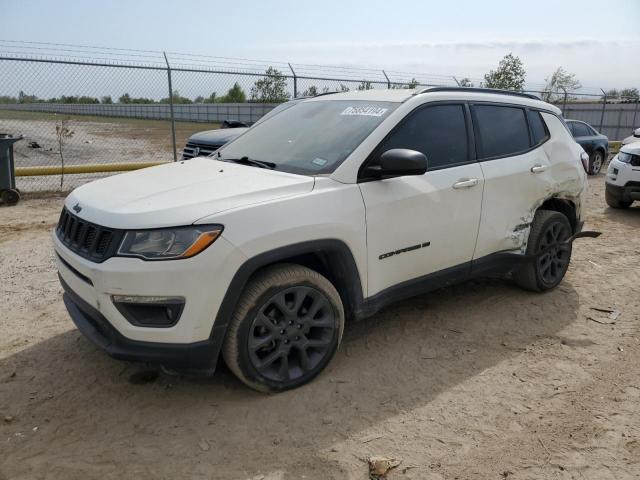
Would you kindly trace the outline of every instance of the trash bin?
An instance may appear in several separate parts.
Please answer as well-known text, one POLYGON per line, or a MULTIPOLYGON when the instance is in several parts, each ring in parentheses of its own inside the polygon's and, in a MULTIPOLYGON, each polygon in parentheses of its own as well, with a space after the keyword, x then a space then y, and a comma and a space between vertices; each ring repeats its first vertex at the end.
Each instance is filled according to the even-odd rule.
POLYGON ((14 205, 20 200, 20 193, 15 184, 15 169, 13 151, 13 144, 23 138, 22 136, 15 138, 8 134, 0 133, 0 200, 5 204, 14 205))

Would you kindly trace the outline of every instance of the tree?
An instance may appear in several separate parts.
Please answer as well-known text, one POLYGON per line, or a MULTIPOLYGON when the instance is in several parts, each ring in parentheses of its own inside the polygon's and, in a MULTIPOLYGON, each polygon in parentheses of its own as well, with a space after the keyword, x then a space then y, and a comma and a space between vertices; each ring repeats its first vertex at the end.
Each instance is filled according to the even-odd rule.
POLYGON ((125 93, 119 97, 118 102, 118 103, 127 104, 132 103, 130 95, 127 93, 125 93))
POLYGON ((64 175, 64 155, 63 150, 67 140, 71 138, 74 134, 74 131, 70 130, 68 125, 69 119, 63 119, 55 125, 56 138, 58 143, 59 149, 59 153, 61 160, 61 171, 60 188, 62 189, 63 185, 64 175))
POLYGON ((462 87, 470 88, 474 87, 474 85, 468 77, 463 77, 459 82, 459 86, 462 87))
POLYGON ((615 98, 620 96, 620 93, 616 88, 608 90, 605 92, 605 96, 608 98, 615 98))
POLYGON ((373 87, 370 81, 362 80, 358 87, 356 88, 360 91, 368 90, 373 89, 373 87))
POLYGON ((194 103, 199 104, 204 103, 204 97, 199 95, 194 99, 194 103))
POLYGON ((21 90, 19 93, 18 98, 18 103, 34 103, 38 102, 38 100, 37 96, 33 95, 29 95, 25 94, 25 92, 21 90))
POLYGON ((113 104, 113 101, 111 96, 102 96, 101 99, 100 103, 105 104, 113 104))
POLYGON ((340 92, 346 92, 350 91, 350 88, 345 85, 341 83, 340 83, 337 91, 340 92))
MULTIPOLYGON (((180 95, 178 90, 174 90, 172 94, 172 98, 170 99, 169 97, 161 99, 158 103, 163 103, 165 104, 173 102, 173 104, 189 104, 193 103, 191 99, 184 97, 180 95)), ((141 103, 147 103, 145 102, 138 102, 141 103)), ((143 100, 148 100, 146 99, 140 99, 143 100)), ((152 100, 151 103, 153 102, 152 100)))
POLYGON ((255 82, 251 89, 251 100, 255 102, 264 103, 281 103, 286 101, 289 99, 289 95, 286 91, 287 84, 285 75, 273 67, 269 66, 265 72, 265 76, 255 82))
POLYGON ((409 89, 414 89, 418 87, 419 83, 414 77, 408 84, 407 87, 409 89))
POLYGON ((318 90, 316 86, 315 85, 311 85, 308 89, 303 92, 302 96, 305 97, 312 97, 318 95, 318 90))
POLYGON ((517 91, 522 91, 524 86, 526 73, 524 69, 522 61, 516 56, 509 53, 500 61, 497 69, 490 72, 484 76, 485 84, 485 88, 492 88, 517 91))
POLYGON ((620 94, 625 100, 638 101, 639 98, 640 100, 640 92, 638 88, 632 87, 634 88, 625 88, 621 90, 620 94))
POLYGON ((567 72, 562 67, 558 67, 551 75, 545 79, 546 85, 542 97, 543 100, 549 102, 556 102, 563 98, 566 92, 576 91, 582 87, 581 83, 576 79, 575 75, 567 72))
POLYGON ((228 90, 227 94, 222 97, 216 101, 223 103, 242 103, 246 102, 246 94, 237 82, 228 90))
POLYGON ((204 99, 203 103, 215 103, 216 101, 216 97, 217 93, 216 92, 212 92, 210 96, 205 99, 204 99))

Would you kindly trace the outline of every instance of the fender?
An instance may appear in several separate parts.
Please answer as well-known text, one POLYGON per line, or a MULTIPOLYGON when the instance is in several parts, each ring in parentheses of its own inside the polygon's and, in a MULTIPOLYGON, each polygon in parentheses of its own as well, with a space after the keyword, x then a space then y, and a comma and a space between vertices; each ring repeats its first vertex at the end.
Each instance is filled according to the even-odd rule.
POLYGON ((330 260, 326 266, 332 272, 331 278, 340 294, 346 311, 352 314, 359 311, 363 301, 362 285, 359 272, 353 255, 350 249, 343 241, 336 239, 321 239, 284 246, 276 249, 261 253, 245 261, 236 272, 228 287, 215 319, 210 336, 214 346, 213 355, 217 358, 223 343, 229 323, 241 295, 251 276, 260 269, 273 264, 304 255, 313 254, 330 260))

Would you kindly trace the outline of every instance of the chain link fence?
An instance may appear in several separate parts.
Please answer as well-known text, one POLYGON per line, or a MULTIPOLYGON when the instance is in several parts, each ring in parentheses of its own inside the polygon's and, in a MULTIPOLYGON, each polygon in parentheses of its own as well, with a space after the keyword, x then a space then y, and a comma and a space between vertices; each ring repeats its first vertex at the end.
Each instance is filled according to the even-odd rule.
MULTIPOLYGON (((404 72, 234 59, 175 53, 19 42, 0 41, 0 132, 24 137, 15 147, 14 153, 18 172, 17 185, 22 191, 69 190, 87 181, 112 173, 105 170, 121 167, 128 168, 180 159, 187 138, 194 133, 219 127, 224 120, 237 120, 250 125, 280 103, 296 97, 352 90, 469 85, 470 79, 459 80, 453 76, 414 74, 404 72)), ((565 117, 586 121, 613 140, 618 140, 628 135, 640 122, 637 98, 609 98, 602 93, 572 92, 545 92, 544 86, 528 85, 527 91, 561 107, 565 117)))

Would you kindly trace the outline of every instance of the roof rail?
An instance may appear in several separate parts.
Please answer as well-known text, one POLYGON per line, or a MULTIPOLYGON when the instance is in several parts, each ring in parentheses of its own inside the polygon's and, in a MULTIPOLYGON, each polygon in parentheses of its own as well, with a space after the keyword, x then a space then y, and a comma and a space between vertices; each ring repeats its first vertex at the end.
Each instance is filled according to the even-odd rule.
POLYGON ((450 92, 463 91, 481 93, 488 93, 522 97, 537 100, 542 100, 538 96, 529 93, 519 92, 497 89, 486 88, 470 87, 431 87, 418 90, 415 95, 424 93, 443 92, 450 92))

